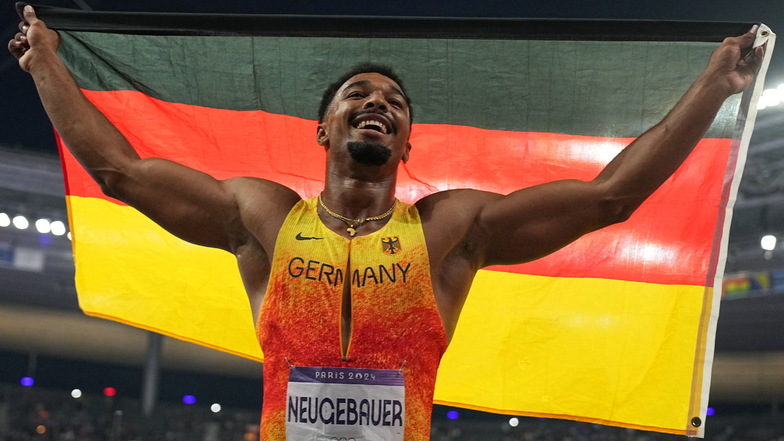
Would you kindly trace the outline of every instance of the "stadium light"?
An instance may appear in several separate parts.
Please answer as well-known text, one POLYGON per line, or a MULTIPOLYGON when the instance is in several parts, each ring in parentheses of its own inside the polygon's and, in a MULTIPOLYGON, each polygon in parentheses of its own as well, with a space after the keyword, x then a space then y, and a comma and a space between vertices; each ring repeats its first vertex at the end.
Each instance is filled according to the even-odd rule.
POLYGON ((772 89, 767 89, 763 91, 761 95, 757 104, 757 109, 762 110, 771 107, 775 107, 784 102, 784 82, 777 87, 772 89))
POLYGON ((12 220, 13 225, 18 229, 23 230, 27 229, 29 226, 29 222, 26 217, 25 217, 21 215, 16 215, 12 220))
POLYGON ((777 240, 776 236, 772 235, 766 235, 761 238, 760 245, 763 250, 768 251, 772 251, 776 248, 777 240))
POLYGON ((51 232, 51 223, 49 219, 41 218, 37 220, 36 219, 35 226, 37 231, 42 234, 46 234, 51 232))
POLYGON ((55 235, 56 236, 60 236, 65 235, 67 231, 64 223, 63 222, 58 220, 59 221, 53 221, 50 226, 51 228, 51 234, 55 235))

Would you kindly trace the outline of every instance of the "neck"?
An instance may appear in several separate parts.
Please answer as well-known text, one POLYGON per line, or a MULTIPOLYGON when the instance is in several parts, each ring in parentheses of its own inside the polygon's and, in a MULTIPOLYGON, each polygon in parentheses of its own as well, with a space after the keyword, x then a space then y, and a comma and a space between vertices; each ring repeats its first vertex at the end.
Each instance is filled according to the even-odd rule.
POLYGON ((354 166, 346 170, 337 167, 333 164, 328 164, 326 176, 325 187, 322 193, 322 199, 330 209, 344 216, 355 219, 375 216, 387 210, 395 200, 396 180, 397 170, 386 166, 377 167, 369 166, 354 166))
POLYGON ((328 178, 321 196, 325 204, 332 210, 346 217, 354 219, 372 217, 384 212, 392 205, 395 199, 395 179, 383 182, 370 182, 344 178, 339 180, 328 178))

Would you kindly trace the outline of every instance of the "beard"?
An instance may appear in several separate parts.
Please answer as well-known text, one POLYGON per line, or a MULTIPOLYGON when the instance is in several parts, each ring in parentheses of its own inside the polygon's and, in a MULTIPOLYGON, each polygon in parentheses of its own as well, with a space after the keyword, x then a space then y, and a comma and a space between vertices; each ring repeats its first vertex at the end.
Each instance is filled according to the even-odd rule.
POLYGON ((380 166, 386 164, 391 156, 391 150, 386 146, 380 144, 361 141, 352 141, 347 144, 348 151, 353 159, 358 162, 365 165, 380 166))

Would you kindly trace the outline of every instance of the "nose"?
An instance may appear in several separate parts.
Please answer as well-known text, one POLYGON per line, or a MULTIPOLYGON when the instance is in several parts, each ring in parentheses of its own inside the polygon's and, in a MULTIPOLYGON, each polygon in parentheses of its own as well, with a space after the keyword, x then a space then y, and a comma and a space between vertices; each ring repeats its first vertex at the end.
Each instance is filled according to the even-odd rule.
POLYGON ((377 92, 368 95, 363 107, 366 110, 378 108, 380 110, 386 112, 388 109, 388 104, 382 94, 377 92))

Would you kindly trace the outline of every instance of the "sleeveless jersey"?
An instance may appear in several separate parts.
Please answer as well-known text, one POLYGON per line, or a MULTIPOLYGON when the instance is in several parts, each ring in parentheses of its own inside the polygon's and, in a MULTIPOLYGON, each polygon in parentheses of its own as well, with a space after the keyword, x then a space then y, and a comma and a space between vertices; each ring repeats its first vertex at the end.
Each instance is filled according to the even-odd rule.
POLYGON ((391 218, 385 226, 373 233, 348 239, 329 230, 319 219, 317 197, 297 203, 285 220, 277 238, 269 283, 258 321, 258 337, 265 357, 261 441, 285 441, 286 395, 290 365, 402 370, 405 380, 405 411, 404 436, 406 441, 429 440, 433 393, 438 365, 447 345, 445 332, 434 298, 427 250, 417 207, 397 201, 391 218), (350 284, 352 320, 352 329, 348 349, 344 360, 341 342, 341 306, 345 284, 350 284))

